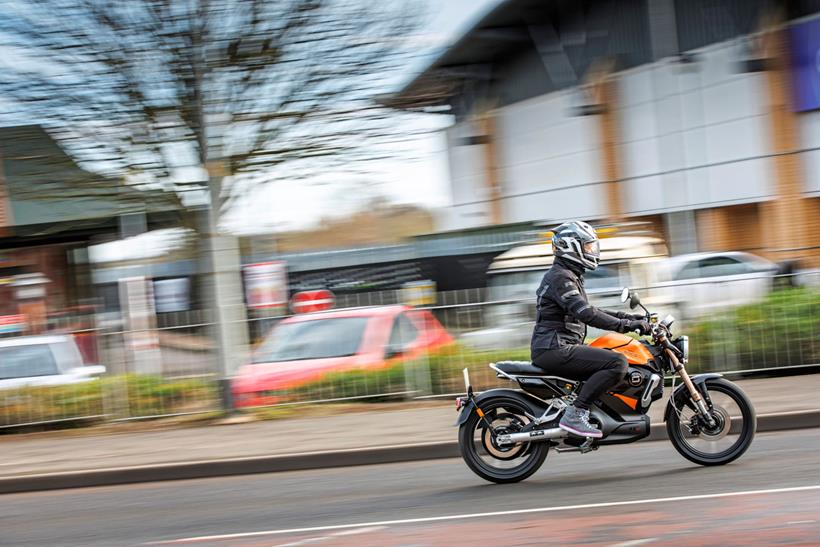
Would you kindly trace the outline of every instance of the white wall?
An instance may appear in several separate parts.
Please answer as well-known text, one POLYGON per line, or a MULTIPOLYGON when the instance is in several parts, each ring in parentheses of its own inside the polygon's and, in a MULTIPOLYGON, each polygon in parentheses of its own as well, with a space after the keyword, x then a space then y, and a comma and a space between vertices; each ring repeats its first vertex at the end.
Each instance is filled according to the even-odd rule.
MULTIPOLYGON (((558 221, 570 218, 599 218, 606 213, 605 193, 600 185, 602 179, 598 129, 595 117, 569 116, 569 96, 565 93, 557 93, 517 103, 499 110, 496 119, 497 158, 499 173, 502 217, 505 223, 538 220, 558 221)), ((479 133, 467 123, 461 123, 447 130, 453 206, 439 217, 437 228, 443 230, 459 229, 489 224, 490 218, 482 145, 465 145, 461 139, 479 133)))
MULTIPOLYGON (((621 73, 618 88, 619 153, 622 165, 624 211, 630 215, 642 215, 771 200, 775 189, 767 106, 765 73, 737 73, 735 63, 741 57, 738 44, 729 41, 699 50, 696 62, 684 65, 667 60, 621 73)), ((597 116, 569 116, 570 93, 561 91, 500 108, 497 119, 497 146, 504 222, 577 218, 592 219, 604 217, 607 211, 600 154, 597 116)), ((469 135, 469 127, 459 125, 448 131, 454 207, 447 212, 446 230, 485 225, 490 222, 481 146, 463 146, 454 137, 457 130, 469 135)), ((820 111, 800 114, 802 156, 807 193, 820 196, 820 111)))
POLYGON ((798 114, 801 136, 801 148, 808 151, 801 153, 803 173, 805 183, 804 192, 814 195, 820 195, 820 110, 798 114))
POLYGON ((484 153, 481 145, 466 145, 462 139, 482 134, 478 128, 473 127, 470 123, 463 122, 446 129, 452 206, 440 212, 436 218, 436 230, 444 231, 470 228, 490 224, 490 207, 486 201, 488 196, 484 153))
POLYGON ((623 168, 625 207, 627 213, 637 215, 765 200, 773 194, 771 159, 763 157, 771 150, 766 112, 764 75, 757 73, 737 73, 734 61, 740 57, 735 44, 721 44, 700 50, 696 63, 683 65, 667 60, 626 72, 619 79, 619 131, 622 141, 619 148, 623 168))
POLYGON ((505 222, 516 222, 532 220, 545 220, 558 221, 570 218, 598 218, 606 212, 605 192, 601 184, 603 178, 599 147, 599 127, 594 116, 570 116, 570 95, 566 93, 555 93, 511 105, 500 110, 496 124, 503 213, 505 222))

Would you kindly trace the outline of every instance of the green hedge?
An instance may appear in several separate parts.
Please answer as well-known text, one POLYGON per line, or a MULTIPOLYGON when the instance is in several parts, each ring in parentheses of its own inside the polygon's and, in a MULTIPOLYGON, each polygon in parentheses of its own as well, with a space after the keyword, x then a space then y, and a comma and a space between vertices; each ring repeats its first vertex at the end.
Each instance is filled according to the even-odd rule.
POLYGON ((690 364, 688 368, 692 371, 721 371, 776 367, 820 363, 820 292, 804 288, 791 288, 772 292, 761 302, 736 308, 724 315, 710 318, 688 329, 686 333, 690 336, 690 364))
POLYGON ((459 393, 464 391, 462 370, 466 367, 470 370, 472 383, 478 388, 483 389, 498 384, 495 374, 487 365, 492 362, 503 360, 530 360, 529 348, 491 352, 470 350, 458 344, 451 344, 421 358, 403 362, 388 368, 346 371, 328 374, 321 379, 296 388, 283 395, 282 402, 320 400, 339 398, 366 397, 372 401, 380 401, 389 397, 371 397, 376 395, 391 394, 393 398, 407 392, 431 394, 459 393))
POLYGON ((113 376, 71 385, 28 387, 0 391, 0 426, 5 426, 80 418, 105 416, 113 418, 147 416, 213 409, 217 402, 215 384, 197 379, 165 380, 160 377, 130 374, 130 375, 113 376))

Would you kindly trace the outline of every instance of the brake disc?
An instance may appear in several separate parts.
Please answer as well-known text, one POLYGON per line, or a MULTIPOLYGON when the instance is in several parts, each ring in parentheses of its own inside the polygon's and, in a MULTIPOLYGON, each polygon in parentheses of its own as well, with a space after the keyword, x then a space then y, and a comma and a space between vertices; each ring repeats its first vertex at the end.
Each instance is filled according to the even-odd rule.
POLYGON ((730 432, 732 423, 730 414, 722 407, 718 405, 714 405, 711 411, 712 417, 716 421, 716 425, 713 429, 702 423, 700 424, 698 436, 702 439, 709 441, 717 441, 723 439, 730 432))

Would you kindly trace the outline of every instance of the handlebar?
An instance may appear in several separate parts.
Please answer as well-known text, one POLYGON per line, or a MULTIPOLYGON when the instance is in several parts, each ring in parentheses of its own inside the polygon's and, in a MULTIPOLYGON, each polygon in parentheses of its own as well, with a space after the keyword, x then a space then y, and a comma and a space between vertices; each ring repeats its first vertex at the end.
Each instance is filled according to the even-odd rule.
POLYGON ((660 344, 664 348, 669 350, 675 354, 679 358, 683 358, 683 352, 669 340, 670 333, 668 327, 662 324, 657 324, 653 330, 653 338, 655 342, 660 344))

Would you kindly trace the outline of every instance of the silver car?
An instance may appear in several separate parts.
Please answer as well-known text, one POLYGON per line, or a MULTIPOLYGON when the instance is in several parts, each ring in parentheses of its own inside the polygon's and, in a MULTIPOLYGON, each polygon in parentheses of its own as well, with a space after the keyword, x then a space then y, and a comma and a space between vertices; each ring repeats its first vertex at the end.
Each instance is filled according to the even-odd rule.
POLYGON ((28 336, 0 339, 0 389, 8 389, 29 386, 46 386, 72 384, 91 380, 106 372, 105 366, 85 366, 82 357, 73 337, 66 335, 44 335, 42 336, 28 336))
POLYGON ((681 311, 682 316, 688 318, 702 316, 711 312, 759 301, 772 290, 774 276, 780 271, 776 264, 765 259, 749 253, 728 251, 724 252, 695 253, 675 256, 666 261, 660 286, 668 288, 676 305, 681 311))

